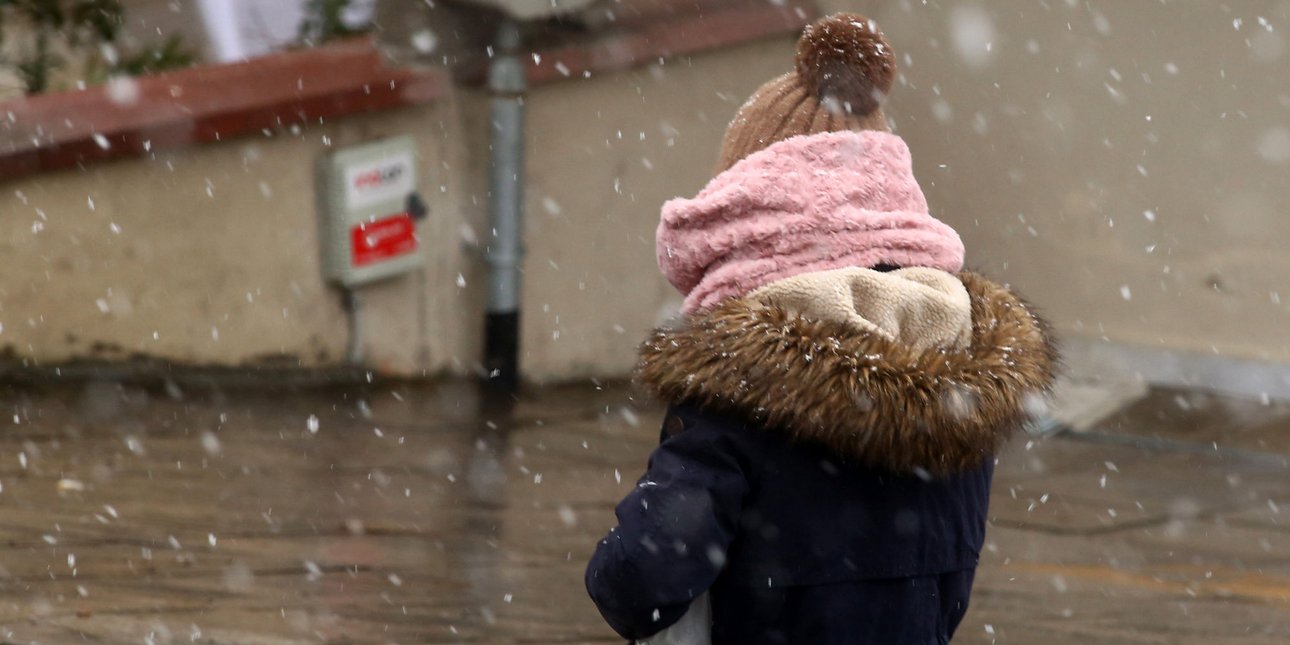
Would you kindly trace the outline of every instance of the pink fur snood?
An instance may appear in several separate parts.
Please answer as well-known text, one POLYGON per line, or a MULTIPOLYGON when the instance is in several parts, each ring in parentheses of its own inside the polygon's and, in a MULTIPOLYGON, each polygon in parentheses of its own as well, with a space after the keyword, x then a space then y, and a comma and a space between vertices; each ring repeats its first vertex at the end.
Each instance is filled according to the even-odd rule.
POLYGON ((930 267, 952 272, 962 269, 964 247, 956 231, 929 215, 925 197, 913 176, 910 153, 904 141, 891 133, 873 131, 843 131, 793 137, 750 155, 716 177, 693 199, 673 199, 664 204, 655 242, 659 266, 669 282, 686 296, 682 309, 686 314, 708 308, 728 298, 742 296, 764 285, 799 274, 848 267, 872 267, 883 263, 903 267, 930 267))

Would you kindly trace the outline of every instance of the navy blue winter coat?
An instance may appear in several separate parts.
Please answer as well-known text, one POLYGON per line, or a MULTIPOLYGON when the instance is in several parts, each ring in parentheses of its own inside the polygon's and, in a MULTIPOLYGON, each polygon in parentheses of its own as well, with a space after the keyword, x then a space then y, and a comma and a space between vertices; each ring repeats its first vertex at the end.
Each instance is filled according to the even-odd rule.
POLYGON ((659 330, 643 348, 638 380, 659 397, 673 402, 664 420, 664 437, 637 486, 616 508, 618 524, 598 546, 585 573, 588 591, 610 626, 628 640, 650 636, 680 619, 693 599, 710 590, 714 645, 761 643, 927 645, 947 643, 964 615, 984 535, 994 453, 1000 441, 1025 421, 1026 399, 1050 386, 1054 357, 1042 324, 1010 292, 973 274, 959 274, 972 299, 972 341, 966 349, 912 353, 892 345, 890 340, 795 316, 779 308, 732 301, 677 328, 659 330))

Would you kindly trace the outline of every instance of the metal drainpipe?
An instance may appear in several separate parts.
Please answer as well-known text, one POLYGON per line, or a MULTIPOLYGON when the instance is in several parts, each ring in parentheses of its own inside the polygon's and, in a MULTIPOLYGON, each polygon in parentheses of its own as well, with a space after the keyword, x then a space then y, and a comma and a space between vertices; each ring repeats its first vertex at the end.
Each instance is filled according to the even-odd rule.
POLYGON ((496 37, 495 49, 488 76, 490 94, 490 119, 492 130, 491 171, 490 234, 486 257, 490 267, 489 292, 485 325, 484 366, 491 389, 507 393, 517 392, 519 383, 520 264, 523 256, 522 237, 524 134, 524 93, 526 89, 525 69, 520 54, 522 39, 518 23, 509 19, 501 24, 496 37))

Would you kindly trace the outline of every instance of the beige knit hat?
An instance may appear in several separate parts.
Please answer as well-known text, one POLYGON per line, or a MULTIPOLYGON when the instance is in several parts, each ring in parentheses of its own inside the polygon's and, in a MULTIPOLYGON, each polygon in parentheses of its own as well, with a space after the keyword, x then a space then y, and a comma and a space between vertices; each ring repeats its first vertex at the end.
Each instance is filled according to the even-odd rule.
POLYGON ((835 13, 806 27, 798 41, 795 70, 774 79, 759 88, 740 109, 726 131, 717 168, 719 174, 746 156, 792 136, 834 131, 859 130, 890 131, 880 106, 891 88, 896 72, 895 57, 890 45, 872 20, 853 13, 835 13))

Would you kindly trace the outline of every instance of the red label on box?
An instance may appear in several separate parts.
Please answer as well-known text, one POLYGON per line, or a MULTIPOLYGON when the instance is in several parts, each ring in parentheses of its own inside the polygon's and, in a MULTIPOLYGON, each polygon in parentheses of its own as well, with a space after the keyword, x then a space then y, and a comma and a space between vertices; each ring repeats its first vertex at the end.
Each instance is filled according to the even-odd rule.
POLYGON ((360 224, 351 228, 351 243, 352 263, 354 267, 362 267, 379 261, 386 260, 409 254, 417 250, 414 222, 408 213, 401 213, 386 218, 360 224))

